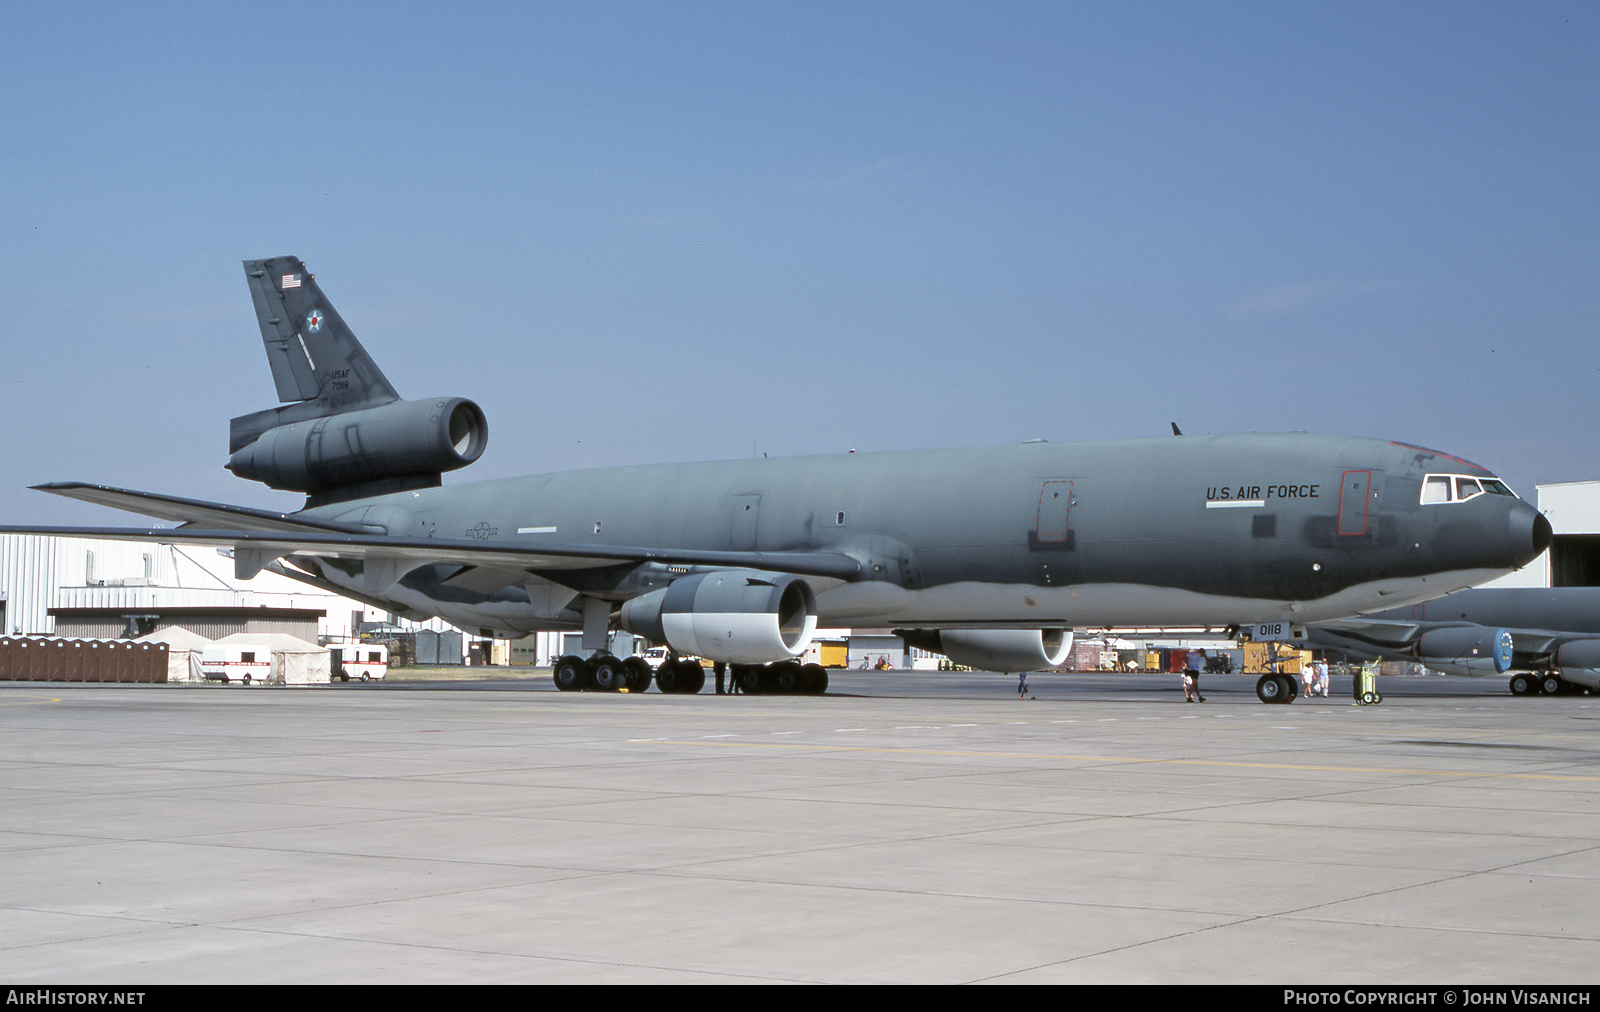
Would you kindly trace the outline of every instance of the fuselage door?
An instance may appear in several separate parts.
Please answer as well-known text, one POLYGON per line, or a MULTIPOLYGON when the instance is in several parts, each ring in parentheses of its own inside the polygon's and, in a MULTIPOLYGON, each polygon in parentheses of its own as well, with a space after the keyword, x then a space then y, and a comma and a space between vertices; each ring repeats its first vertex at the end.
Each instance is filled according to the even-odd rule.
POLYGON ((754 551, 757 546, 760 510, 762 494, 738 494, 732 496, 733 512, 730 537, 730 549, 736 551, 754 551))
POLYGON ((1051 480, 1043 483, 1038 502, 1036 534, 1037 541, 1042 544, 1064 544, 1070 540, 1069 518, 1073 502, 1074 482, 1070 480, 1051 480))
POLYGON ((1365 536, 1372 533, 1376 510, 1376 499, 1381 483, 1382 472, 1374 469, 1354 469, 1344 471, 1342 475, 1338 512, 1338 533, 1342 536, 1365 536))

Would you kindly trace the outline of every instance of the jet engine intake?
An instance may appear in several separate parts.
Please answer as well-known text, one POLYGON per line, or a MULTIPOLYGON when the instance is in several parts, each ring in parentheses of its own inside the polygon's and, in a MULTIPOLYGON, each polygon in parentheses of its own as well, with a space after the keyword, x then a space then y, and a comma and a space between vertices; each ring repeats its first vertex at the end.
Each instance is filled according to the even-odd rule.
POLYGON ((1071 630, 1049 629, 1025 630, 896 630, 910 645, 944 654, 957 663, 975 669, 1010 673, 1042 670, 1055 667, 1064 662, 1072 646, 1073 634, 1071 630))
POLYGON ((431 478, 474 462, 482 454, 487 442, 487 423, 481 408, 466 398, 443 398, 423 401, 396 400, 383 405, 314 418, 271 428, 233 454, 226 466, 237 476, 262 482, 274 488, 315 494, 381 480, 425 476, 431 478))
POLYGON ((1513 657, 1513 638, 1507 630, 1478 626, 1464 626, 1435 629, 1424 632, 1417 642, 1415 652, 1420 659, 1445 661, 1487 674, 1491 667, 1494 673, 1505 673, 1510 669, 1513 657))
POLYGON ((625 601, 620 616, 621 627, 681 653, 733 664, 758 664, 790 659, 804 652, 816 632, 816 606, 814 593, 806 581, 794 575, 750 570, 722 570, 679 577, 666 588, 625 601))

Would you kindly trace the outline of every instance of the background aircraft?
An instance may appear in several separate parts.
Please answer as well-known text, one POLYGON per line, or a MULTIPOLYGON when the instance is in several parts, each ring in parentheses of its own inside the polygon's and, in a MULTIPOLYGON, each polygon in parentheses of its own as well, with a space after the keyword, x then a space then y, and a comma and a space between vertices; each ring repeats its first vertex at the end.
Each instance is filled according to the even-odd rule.
POLYGON ((562 658, 554 673, 560 687, 643 688, 652 677, 664 691, 698 691, 705 675, 696 657, 733 665, 747 686, 820 691, 826 675, 795 663, 818 625, 891 626, 928 641, 960 663, 994 671, 1034 670, 1061 662, 1075 625, 1208 625, 1326 621, 1432 598, 1499 576, 1532 560, 1550 541, 1549 524, 1486 469, 1451 455, 1399 442, 1303 434, 1208 436, 730 461, 600 469, 442 486, 442 474, 478 460, 488 440, 484 412, 464 397, 402 400, 298 258, 246 261, 244 267, 281 406, 232 419, 228 468, 236 475, 308 495, 303 511, 284 513, 78 483, 39 485, 46 491, 183 523, 174 529, 8 528, 12 531, 212 545, 231 549, 241 578, 267 568, 404 614, 437 616, 486 634, 581 628, 585 655, 562 658), (629 630, 673 651, 661 667, 605 653, 612 628, 629 630))
POLYGON ((1600 588, 1570 587, 1566 588, 1475 588, 1417 605, 1375 613, 1358 619, 1308 626, 1307 647, 1337 650, 1354 659, 1414 660, 1441 671, 1475 676, 1511 673, 1510 690, 1517 695, 1600 692, 1600 588))

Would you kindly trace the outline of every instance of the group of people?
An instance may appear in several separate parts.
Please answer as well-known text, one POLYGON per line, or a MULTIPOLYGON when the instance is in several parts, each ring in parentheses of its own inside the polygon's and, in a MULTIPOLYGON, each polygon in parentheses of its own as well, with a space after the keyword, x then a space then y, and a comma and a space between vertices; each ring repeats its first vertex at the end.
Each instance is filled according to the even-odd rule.
POLYGON ((1328 666, 1325 661, 1319 660, 1302 666, 1301 677, 1303 694, 1309 697, 1314 695, 1329 696, 1330 680, 1328 666))
MULTIPOLYGON (((1182 677, 1185 702, 1205 702, 1205 697, 1199 693, 1199 676, 1206 666, 1206 655, 1204 650, 1196 648, 1188 651, 1185 662, 1185 670, 1182 677)), ((1327 663, 1321 659, 1302 666, 1300 675, 1303 694, 1309 698, 1315 695, 1330 696, 1330 677, 1327 663)))

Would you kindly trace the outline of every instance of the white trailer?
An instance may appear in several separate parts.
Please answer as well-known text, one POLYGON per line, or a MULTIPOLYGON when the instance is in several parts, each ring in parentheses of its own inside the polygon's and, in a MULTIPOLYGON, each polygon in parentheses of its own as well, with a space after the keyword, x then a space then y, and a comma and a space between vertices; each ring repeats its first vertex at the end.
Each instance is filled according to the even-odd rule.
POLYGON ((385 678, 388 665, 388 650, 384 644, 361 643, 331 648, 332 660, 332 680, 347 682, 353 679, 365 682, 385 678))
POLYGON ((205 646, 201 655, 201 669, 203 680, 247 685, 268 682, 272 676, 272 656, 270 648, 263 643, 218 642, 205 646))

